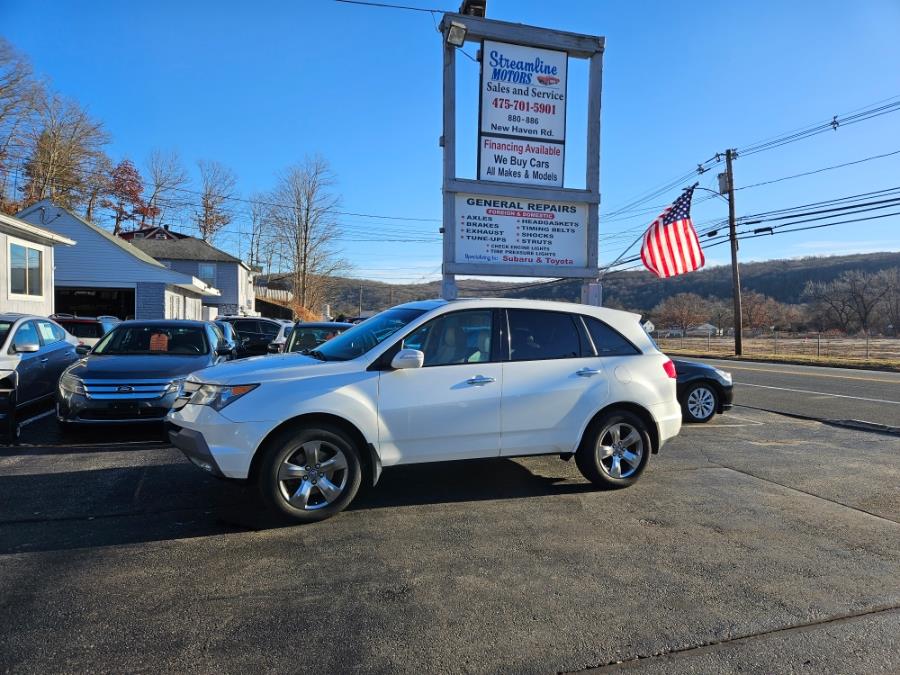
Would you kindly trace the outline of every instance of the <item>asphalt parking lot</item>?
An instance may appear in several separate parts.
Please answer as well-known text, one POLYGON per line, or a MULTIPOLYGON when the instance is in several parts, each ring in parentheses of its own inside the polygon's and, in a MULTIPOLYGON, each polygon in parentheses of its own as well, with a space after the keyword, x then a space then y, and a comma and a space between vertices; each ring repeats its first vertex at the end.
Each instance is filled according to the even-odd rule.
POLYGON ((900 668, 900 439, 896 436, 845 429, 740 407, 708 425, 690 426, 655 459, 638 485, 619 492, 591 490, 573 465, 554 458, 502 459, 386 470, 381 482, 338 518, 308 527, 284 527, 262 514, 251 490, 204 476, 164 443, 135 437, 111 446, 109 434, 95 433, 77 439, 82 448, 54 444, 51 417, 28 432, 49 441, 0 450, 0 667, 11 672, 234 671, 405 672, 570 672, 632 669, 638 672, 897 672, 900 668))

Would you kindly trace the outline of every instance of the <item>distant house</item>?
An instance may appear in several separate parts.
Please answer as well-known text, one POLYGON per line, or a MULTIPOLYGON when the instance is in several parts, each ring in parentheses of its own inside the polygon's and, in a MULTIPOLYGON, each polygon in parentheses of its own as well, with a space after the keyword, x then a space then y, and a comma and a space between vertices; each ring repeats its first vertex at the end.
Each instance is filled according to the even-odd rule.
POLYGON ((255 296, 252 270, 246 263, 198 238, 182 235, 177 238, 134 238, 131 243, 145 253, 175 271, 194 276, 221 291, 221 296, 204 298, 203 305, 216 308, 218 315, 258 315, 255 311, 255 296))
POLYGON ((691 336, 698 336, 719 335, 719 329, 715 326, 709 323, 704 323, 694 326, 692 326, 687 330, 686 335, 691 336))
POLYGON ((47 316, 54 313, 54 245, 73 246, 76 242, 68 237, 0 213, 0 313, 17 312, 47 316))
POLYGON ((217 289, 192 276, 172 270, 129 243, 46 199, 16 214, 19 219, 76 241, 77 245, 58 250, 55 257, 55 312, 86 316, 109 315, 125 318, 151 319, 168 318, 199 319, 203 317, 202 299, 221 295, 217 289))
POLYGON ((132 242, 137 239, 172 240, 181 239, 189 236, 169 229, 169 225, 162 225, 158 226, 150 225, 146 225, 136 230, 120 232, 119 236, 127 241, 132 242))

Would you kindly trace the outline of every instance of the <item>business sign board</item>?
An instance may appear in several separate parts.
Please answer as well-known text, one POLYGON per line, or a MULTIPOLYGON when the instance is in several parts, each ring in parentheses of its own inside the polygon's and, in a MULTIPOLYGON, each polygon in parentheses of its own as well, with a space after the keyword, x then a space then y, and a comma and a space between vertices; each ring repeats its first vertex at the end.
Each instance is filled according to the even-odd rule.
POLYGON ((479 180, 489 180, 503 182, 531 184, 558 187, 563 186, 564 148, 562 144, 523 139, 501 137, 484 134, 479 137, 479 180))
POLYGON ((587 230, 588 208, 586 204, 457 193, 455 197, 456 229, 455 262, 463 264, 496 265, 500 268, 513 266, 546 267, 548 276, 566 276, 561 271, 567 268, 585 268, 587 264, 587 230))
POLYGON ((480 133, 515 136, 545 141, 565 142, 567 75, 567 52, 483 40, 482 47, 480 133))

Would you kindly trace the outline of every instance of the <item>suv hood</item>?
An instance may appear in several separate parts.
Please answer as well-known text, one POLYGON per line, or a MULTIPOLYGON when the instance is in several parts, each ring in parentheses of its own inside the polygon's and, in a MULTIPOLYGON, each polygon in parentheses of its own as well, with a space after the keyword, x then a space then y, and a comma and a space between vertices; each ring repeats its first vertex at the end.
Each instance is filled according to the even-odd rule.
POLYGON ((352 361, 335 361, 325 362, 306 355, 292 353, 286 354, 260 356, 223 363, 207 369, 193 378, 204 383, 232 385, 237 384, 262 383, 287 379, 295 379, 336 373, 359 368, 359 364, 352 361))
POLYGON ((184 377, 193 372, 205 368, 209 362, 209 355, 186 356, 164 355, 143 356, 115 355, 89 355, 68 369, 68 373, 84 379, 156 379, 184 377))

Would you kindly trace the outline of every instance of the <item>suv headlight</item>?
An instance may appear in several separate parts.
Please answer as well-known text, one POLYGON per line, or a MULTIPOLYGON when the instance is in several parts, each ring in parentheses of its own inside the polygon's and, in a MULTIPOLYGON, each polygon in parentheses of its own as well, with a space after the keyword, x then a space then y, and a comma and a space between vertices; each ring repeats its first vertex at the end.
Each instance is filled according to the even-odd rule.
POLYGON ((59 385, 60 389, 66 392, 75 394, 84 395, 85 393, 83 382, 80 378, 70 374, 65 374, 60 378, 59 385))
POLYGON ((719 369, 715 369, 715 370, 719 376, 723 378, 725 381, 730 382, 732 381, 732 376, 730 372, 724 371, 719 369))
POLYGON ((259 386, 258 384, 235 385, 221 385, 203 384, 194 392, 189 401, 189 403, 196 405, 207 405, 218 411, 222 409, 239 398, 245 395, 259 386))

